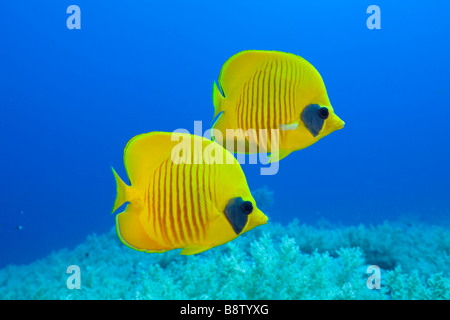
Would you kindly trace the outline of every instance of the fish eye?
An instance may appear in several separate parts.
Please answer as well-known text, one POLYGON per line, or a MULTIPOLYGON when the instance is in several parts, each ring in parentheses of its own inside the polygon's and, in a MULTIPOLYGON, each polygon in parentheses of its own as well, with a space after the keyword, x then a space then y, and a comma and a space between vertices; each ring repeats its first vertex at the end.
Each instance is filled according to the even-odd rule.
POLYGON ((320 118, 324 120, 328 118, 329 114, 329 110, 326 107, 322 107, 318 109, 318 114, 319 118, 320 118))
POLYGON ((246 201, 242 203, 241 208, 242 212, 247 215, 249 215, 253 210, 253 206, 251 202, 250 201, 246 201))

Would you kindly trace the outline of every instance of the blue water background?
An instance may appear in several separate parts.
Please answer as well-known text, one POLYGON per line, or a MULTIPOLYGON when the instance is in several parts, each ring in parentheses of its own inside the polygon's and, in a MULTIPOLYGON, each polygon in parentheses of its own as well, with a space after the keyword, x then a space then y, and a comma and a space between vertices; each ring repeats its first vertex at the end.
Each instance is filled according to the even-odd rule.
POLYGON ((259 165, 243 165, 251 190, 266 185, 275 192, 275 204, 267 213, 273 221, 287 223, 295 218, 304 223, 314 223, 321 219, 344 224, 379 223, 404 217, 436 224, 447 224, 450 210, 449 85, 449 23, 450 2, 446 1, 203 1, 4 1, 0 4, 0 153, 1 169, 0 202, 0 267, 10 263, 28 263, 57 249, 76 246, 89 234, 107 232, 114 224, 114 216, 110 214, 115 196, 115 185, 110 165, 124 178, 123 149, 129 139, 140 133, 185 128, 193 133, 193 120, 203 121, 203 130, 208 129, 213 115, 211 91, 223 63, 232 55, 246 49, 280 50, 301 55, 315 66, 322 75, 334 110, 347 123, 344 129, 333 133, 309 148, 294 153, 280 162, 279 172, 272 176, 261 176, 259 165), (68 30, 66 8, 74 3, 81 8, 81 30, 68 30), (381 7, 381 30, 369 30, 366 25, 368 6, 373 4, 381 7))

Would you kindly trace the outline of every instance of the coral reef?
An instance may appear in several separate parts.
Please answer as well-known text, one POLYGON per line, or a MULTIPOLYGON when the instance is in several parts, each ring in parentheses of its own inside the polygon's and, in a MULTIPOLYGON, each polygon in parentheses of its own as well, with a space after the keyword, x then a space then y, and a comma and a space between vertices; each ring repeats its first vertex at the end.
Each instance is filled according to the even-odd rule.
POLYGON ((10 265, 0 271, 0 299, 450 299, 449 273, 450 231, 442 227, 422 225, 409 226, 389 223, 376 226, 337 227, 333 226, 307 226, 294 221, 286 226, 274 223, 260 227, 227 244, 193 256, 181 256, 177 250, 161 254, 148 254, 135 251, 120 243, 114 229, 103 235, 89 235, 86 242, 71 250, 61 250, 29 265, 16 266, 10 265), (378 265, 381 269, 381 288, 371 290, 365 285, 369 276, 366 272, 368 265, 378 265), (81 289, 68 289, 66 283, 68 276, 66 270, 69 265, 79 265, 81 272, 81 289))

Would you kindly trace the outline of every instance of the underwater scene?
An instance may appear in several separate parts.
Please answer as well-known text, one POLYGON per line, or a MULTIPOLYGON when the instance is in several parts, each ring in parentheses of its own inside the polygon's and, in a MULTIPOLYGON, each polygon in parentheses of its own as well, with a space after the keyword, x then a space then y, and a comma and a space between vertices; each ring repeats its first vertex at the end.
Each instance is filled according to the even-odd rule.
POLYGON ((450 100, 449 1, 326 0, 164 1, 4 1, 0 7, 0 122, 2 178, 0 204, 0 300, 428 300, 449 300, 450 294, 450 128, 448 124, 450 100))

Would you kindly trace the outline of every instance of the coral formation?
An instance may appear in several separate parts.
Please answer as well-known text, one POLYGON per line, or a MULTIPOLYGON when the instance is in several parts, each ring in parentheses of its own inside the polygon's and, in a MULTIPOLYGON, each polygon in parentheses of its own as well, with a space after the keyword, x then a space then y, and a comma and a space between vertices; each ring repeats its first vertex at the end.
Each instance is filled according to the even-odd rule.
POLYGON ((135 251, 121 244, 114 230, 102 235, 89 235, 86 242, 71 250, 61 250, 29 265, 17 266, 10 265, 0 271, 0 299, 7 299, 450 299, 449 271, 450 231, 442 227, 421 225, 407 226, 386 223, 378 226, 334 227, 328 226, 317 227, 302 225, 295 221, 287 226, 273 223, 258 228, 229 243, 195 256, 181 256, 178 249, 162 254, 148 254, 135 251), (79 265, 81 272, 81 289, 68 289, 66 283, 68 276, 66 270, 69 265, 79 265), (366 282, 370 274, 366 273, 368 265, 378 265, 381 269, 381 289, 368 289, 366 282))

